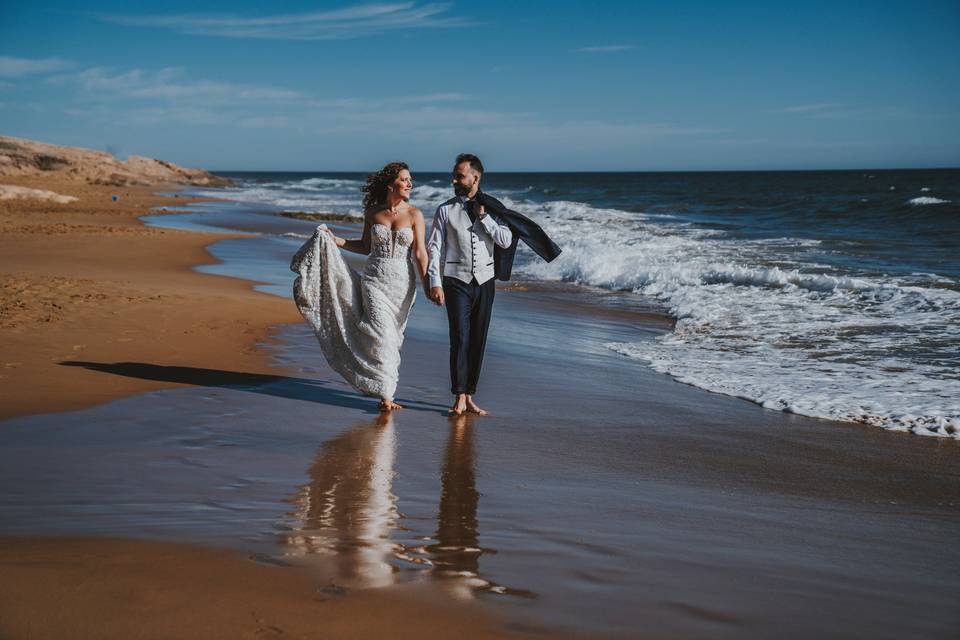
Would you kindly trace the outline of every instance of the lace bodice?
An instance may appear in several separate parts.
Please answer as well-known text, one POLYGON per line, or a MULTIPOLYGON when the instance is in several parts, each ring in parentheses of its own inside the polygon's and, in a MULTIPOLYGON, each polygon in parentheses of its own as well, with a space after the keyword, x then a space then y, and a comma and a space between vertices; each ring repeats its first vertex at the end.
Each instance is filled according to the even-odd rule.
POLYGON ((408 259, 413 241, 413 231, 411 227, 405 227, 395 230, 381 223, 374 223, 371 229, 372 236, 370 258, 383 258, 408 259))

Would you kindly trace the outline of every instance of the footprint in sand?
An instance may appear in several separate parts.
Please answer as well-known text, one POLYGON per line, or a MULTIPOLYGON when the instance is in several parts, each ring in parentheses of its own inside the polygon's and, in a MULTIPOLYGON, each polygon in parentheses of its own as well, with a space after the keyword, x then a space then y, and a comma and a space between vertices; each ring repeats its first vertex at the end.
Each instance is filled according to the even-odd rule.
POLYGON ((255 611, 251 613, 257 626, 254 633, 257 637, 276 637, 284 634, 284 630, 275 626, 267 624, 265 620, 258 617, 255 611))

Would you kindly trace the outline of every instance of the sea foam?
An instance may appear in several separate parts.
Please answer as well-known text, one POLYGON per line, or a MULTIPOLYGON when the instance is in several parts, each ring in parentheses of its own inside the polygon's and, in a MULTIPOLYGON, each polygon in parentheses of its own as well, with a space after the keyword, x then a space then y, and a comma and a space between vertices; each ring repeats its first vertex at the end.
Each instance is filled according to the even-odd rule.
POLYGON ((909 286, 892 278, 854 277, 836 272, 798 251, 817 251, 817 243, 800 239, 744 240, 656 218, 572 202, 532 203, 512 200, 508 204, 542 222, 565 251, 551 264, 528 257, 518 271, 528 277, 571 281, 650 296, 661 302, 677 320, 674 331, 655 340, 606 345, 620 354, 648 363, 653 369, 700 388, 754 401, 766 407, 815 417, 858 422, 921 434, 960 438, 960 376, 951 366, 960 337, 960 293, 951 289, 909 286))
POLYGON ((914 206, 921 205, 941 204, 950 203, 951 201, 934 197, 924 196, 916 197, 907 201, 907 204, 914 205, 914 206))

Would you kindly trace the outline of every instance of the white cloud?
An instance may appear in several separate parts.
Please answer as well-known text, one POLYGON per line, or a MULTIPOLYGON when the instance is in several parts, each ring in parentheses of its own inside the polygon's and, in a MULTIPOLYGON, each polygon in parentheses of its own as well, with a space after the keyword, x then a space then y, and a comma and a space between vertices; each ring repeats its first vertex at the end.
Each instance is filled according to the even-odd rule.
POLYGON ((322 134, 354 132, 358 137, 385 137, 407 140, 429 141, 438 138, 460 138, 464 136, 525 146, 554 148, 560 140, 572 148, 578 145, 590 148, 606 145, 617 147, 636 145, 655 140, 708 137, 723 133, 730 134, 730 129, 687 126, 665 123, 583 121, 573 120, 556 123, 545 121, 541 114, 533 112, 507 112, 439 104, 412 106, 408 108, 384 105, 366 109, 319 110, 304 114, 300 122, 309 131, 322 134))
POLYGON ((286 89, 264 86, 203 80, 197 81, 185 80, 182 68, 164 68, 154 72, 138 69, 120 72, 104 67, 93 67, 75 74, 55 76, 48 79, 51 83, 77 86, 90 99, 156 99, 181 101, 185 100, 207 104, 270 103, 295 101, 302 96, 299 92, 286 89))
POLYGON ((468 97, 464 94, 447 92, 449 93, 438 93, 421 95, 396 97, 391 99, 387 99, 388 102, 392 101, 398 104, 429 103, 444 102, 456 102, 465 101, 468 97))
POLYGON ((56 58, 33 59, 12 57, 6 56, 0 56, 0 77, 13 78, 47 73, 64 69, 71 66, 71 62, 56 58))
POLYGON ((622 45, 613 45, 593 46, 581 47, 573 50, 574 52, 589 53, 602 53, 619 52, 634 49, 635 45, 620 44, 622 45))
POLYGON ((813 104, 809 104, 793 106, 783 108, 774 110, 773 113, 788 114, 808 114, 822 111, 836 107, 837 105, 830 103, 817 103, 813 104))
POLYGON ((229 114, 216 110, 202 108, 173 106, 175 107, 151 107, 134 109, 123 113, 120 117, 121 121, 129 124, 152 125, 171 122, 196 125, 214 125, 229 124, 234 120, 229 114))
POLYGON ((168 29, 182 34, 237 38, 303 40, 336 40, 349 39, 383 32, 419 28, 443 28, 468 26, 469 22, 463 18, 440 15, 447 13, 450 7, 449 3, 432 3, 420 5, 414 2, 355 5, 334 10, 292 14, 284 14, 256 17, 244 17, 226 14, 186 14, 141 16, 119 15, 99 15, 100 19, 117 24, 168 29))
POLYGON ((243 131, 271 130, 301 139, 374 141, 378 143, 436 145, 438 140, 479 140, 511 147, 518 145, 526 149, 560 150, 613 148, 620 149, 641 148, 658 141, 691 140, 706 136, 711 138, 728 130, 666 122, 606 122, 598 120, 570 120, 558 122, 547 114, 531 111, 503 111, 475 105, 466 94, 440 91, 385 97, 324 97, 281 88, 189 78, 182 68, 166 68, 155 70, 94 67, 79 72, 51 77, 46 81, 76 90, 74 96, 61 105, 63 115, 100 126, 123 125, 138 127, 173 125, 217 127, 243 137, 243 131))
POLYGON ((462 93, 439 93, 405 96, 397 96, 386 98, 335 98, 317 99, 309 101, 309 106, 322 109, 349 109, 368 110, 377 108, 396 107, 404 105, 458 102, 465 101, 468 97, 462 93))
POLYGON ((495 138, 505 143, 522 141, 524 145, 547 149, 556 147, 594 149, 633 148, 659 140, 695 139, 708 138, 713 135, 731 133, 730 129, 686 126, 664 123, 581 121, 572 120, 554 124, 544 123, 538 120, 531 122, 516 122, 496 127, 485 133, 485 137, 495 138))
POLYGON ((782 151, 816 149, 828 150, 854 148, 866 148, 886 145, 886 142, 878 140, 816 140, 764 137, 766 138, 715 138, 703 141, 704 143, 712 146, 751 149, 776 149, 782 151))
POLYGON ((236 123, 240 126, 246 128, 284 128, 302 130, 303 123, 298 119, 293 117, 279 115, 281 116, 252 116, 239 118, 236 123))
POLYGON ((362 128, 380 128, 395 131, 402 135, 407 132, 434 132, 447 129, 492 128, 527 125, 535 126, 535 114, 516 112, 502 112, 487 110, 430 105, 417 106, 410 108, 400 108, 389 105, 381 105, 369 110, 322 114, 320 121, 336 121, 341 127, 347 125, 362 128))
POLYGON ((483 112, 465 111, 449 107, 467 100, 467 95, 451 92, 438 92, 377 98, 344 97, 340 98, 319 98, 282 88, 188 78, 183 69, 171 67, 155 70, 136 69, 121 70, 105 67, 93 67, 74 73, 47 77, 47 83, 75 89, 75 93, 60 111, 66 115, 101 123, 120 123, 138 125, 152 125, 164 122, 173 123, 233 126, 248 128, 286 128, 301 131, 307 124, 318 130, 410 129, 428 126, 437 119, 449 120, 458 116, 469 122, 490 122, 483 112))
POLYGON ((908 118, 922 118, 931 117, 931 114, 918 113, 912 110, 897 106, 873 105, 866 107, 855 107, 832 103, 818 103, 814 104, 793 106, 768 112, 774 114, 791 114, 821 120, 852 120, 869 121, 892 120, 908 118))

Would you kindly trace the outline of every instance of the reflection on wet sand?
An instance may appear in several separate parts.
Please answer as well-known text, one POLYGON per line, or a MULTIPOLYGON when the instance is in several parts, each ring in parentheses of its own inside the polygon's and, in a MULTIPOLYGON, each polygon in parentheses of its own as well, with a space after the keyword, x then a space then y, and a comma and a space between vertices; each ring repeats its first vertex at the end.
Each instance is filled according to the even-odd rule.
POLYGON ((477 510, 480 496, 475 482, 474 416, 467 414, 449 418, 450 428, 442 473, 442 486, 435 543, 426 547, 432 561, 434 575, 447 579, 454 578, 450 583, 454 593, 460 597, 471 597, 477 590, 528 597, 533 596, 532 592, 504 587, 480 577, 479 567, 480 555, 493 554, 495 550, 482 548, 479 543, 477 510))
POLYGON ((479 495, 475 485, 475 470, 473 426, 471 417, 463 415, 450 418, 450 431, 446 447, 441 478, 442 484, 435 543, 425 547, 433 566, 433 573, 439 577, 464 579, 451 584, 467 588, 463 595, 469 595, 471 588, 488 586, 485 582, 479 579, 479 557, 483 553, 478 544, 478 530, 477 511, 479 495))
POLYGON ((293 531, 286 535, 285 543, 291 547, 290 554, 322 554, 335 555, 338 581, 360 586, 381 587, 393 584, 395 570, 391 562, 394 550, 389 531, 397 526, 396 497, 391 492, 396 447, 396 438, 392 415, 382 413, 375 421, 358 425, 323 443, 308 473, 310 479, 291 500, 299 507, 294 513, 293 531))
POLYGON ((481 578, 479 568, 480 555, 496 551, 480 548, 477 513, 480 493, 476 490, 473 415, 450 418, 450 428, 441 475, 442 484, 437 527, 432 544, 409 547, 391 539, 392 531, 400 527, 400 518, 392 488, 397 441, 392 414, 381 414, 375 421, 355 426, 322 445, 308 473, 310 480, 290 500, 297 505, 291 532, 283 540, 289 547, 288 555, 324 554, 336 557, 337 581, 362 587, 382 587, 395 583, 400 566, 412 569, 410 577, 419 573, 442 579, 453 595, 467 599, 480 591, 531 597, 531 592, 506 588, 481 578))

